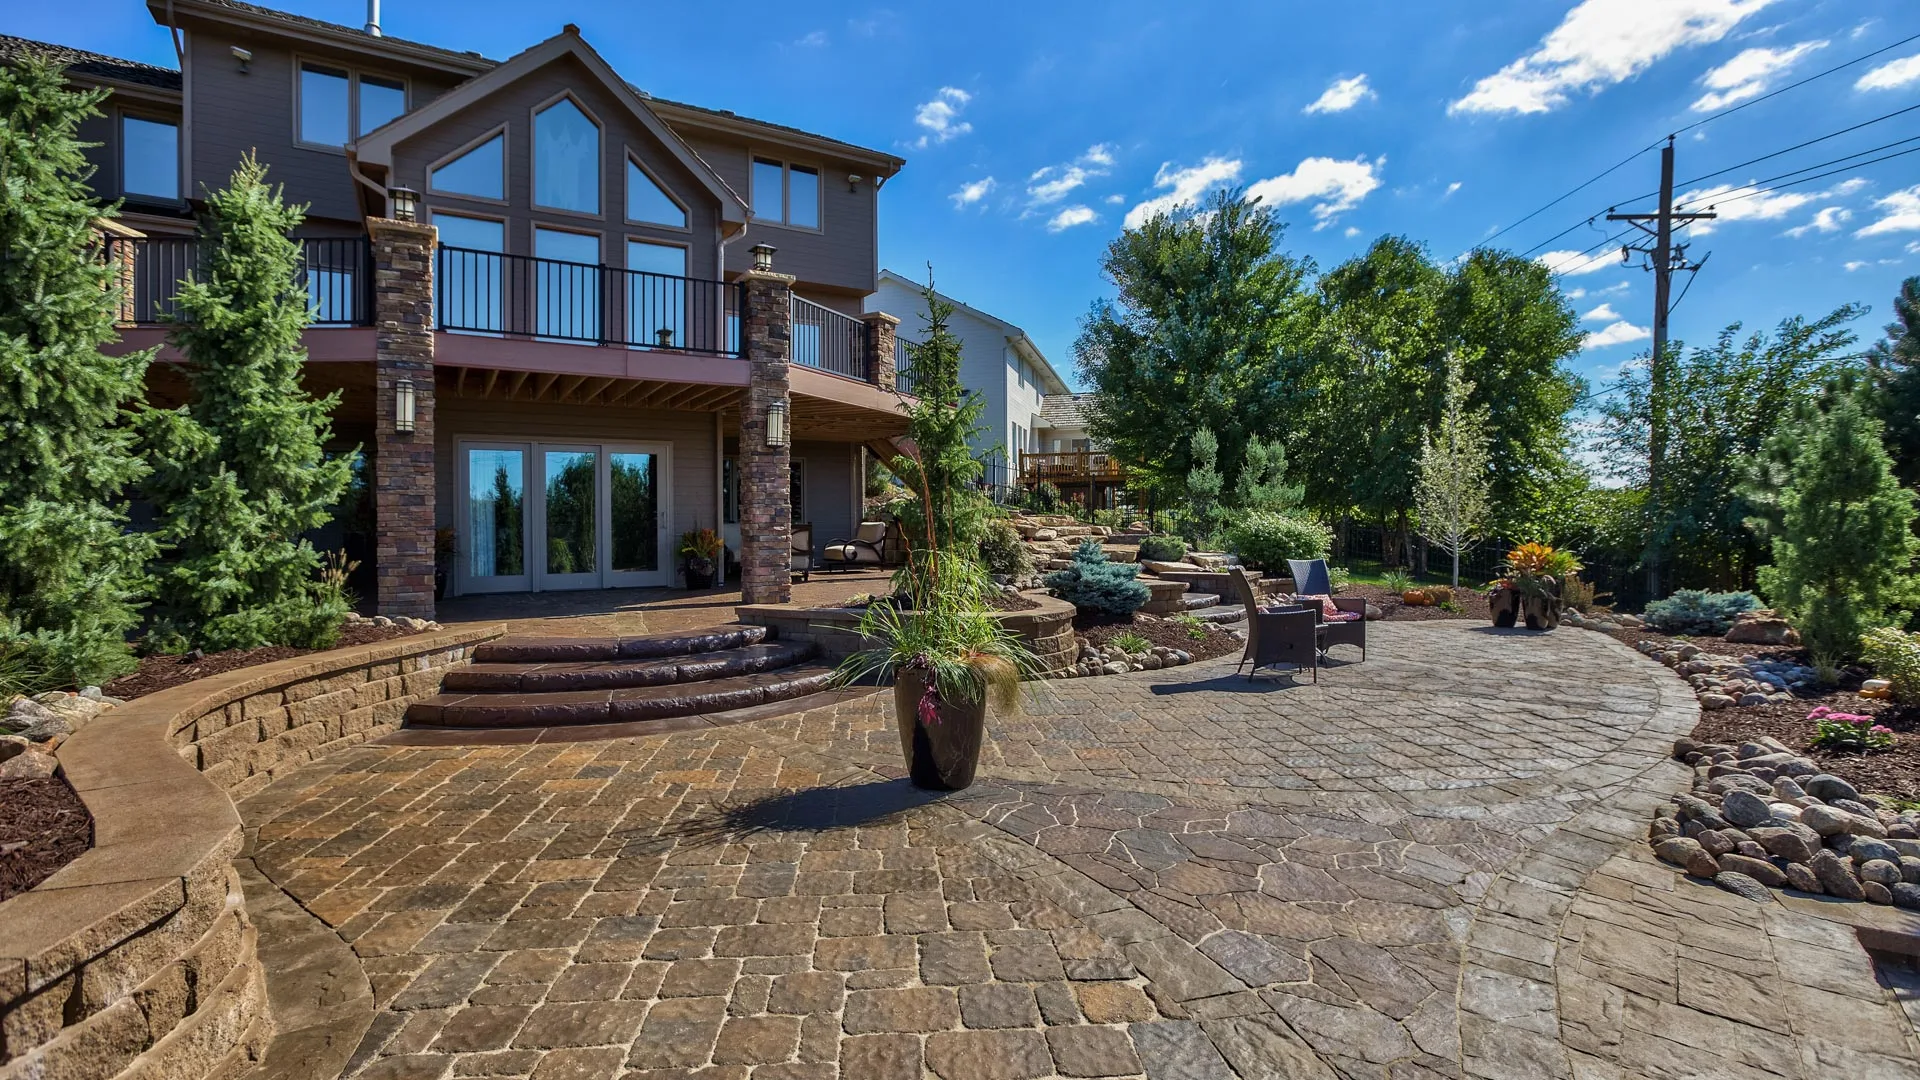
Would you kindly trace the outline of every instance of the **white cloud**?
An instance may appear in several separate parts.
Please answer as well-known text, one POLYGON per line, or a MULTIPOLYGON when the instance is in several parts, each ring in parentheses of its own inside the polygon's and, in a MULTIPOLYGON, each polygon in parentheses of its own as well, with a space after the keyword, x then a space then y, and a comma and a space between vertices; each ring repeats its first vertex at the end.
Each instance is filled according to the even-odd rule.
POLYGON ((918 106, 915 113, 915 124, 927 131, 914 144, 923 149, 931 143, 943 143, 972 131, 970 123, 960 119, 960 114, 973 96, 960 88, 941 87, 932 99, 918 106))
POLYGON ((1316 100, 1305 107, 1302 111, 1307 114, 1343 112, 1354 107, 1363 101, 1378 98, 1368 83, 1366 74, 1362 73, 1351 78, 1334 80, 1316 100))
POLYGON ((996 180, 991 176, 965 184, 950 196, 957 208, 963 208, 980 203, 996 187, 996 180))
POLYGON ((1091 179, 1106 176, 1114 162, 1113 147, 1109 144, 1096 144, 1072 162, 1063 165, 1042 167, 1029 175, 1027 190, 1031 206, 1041 206, 1059 201, 1091 179))
POLYGON ((814 30, 795 41, 795 46, 810 48, 824 47, 829 43, 828 34, 823 30, 814 30))
POLYGON ((1382 185, 1377 173, 1385 158, 1370 161, 1363 155, 1350 161, 1321 157, 1311 157, 1304 160, 1291 172, 1255 182, 1248 187, 1246 194, 1249 199, 1257 198, 1270 206, 1318 200, 1310 210, 1317 220, 1316 230, 1326 228, 1342 213, 1356 206, 1369 194, 1382 185))
POLYGON ((1605 295, 1615 295, 1627 292, 1631 286, 1631 282, 1622 281, 1611 285, 1594 290, 1594 295, 1598 296, 1605 295))
POLYGON ((1582 348, 1593 349, 1650 339, 1652 335, 1650 329, 1633 325, 1623 319, 1612 323, 1597 331, 1588 333, 1582 348))
POLYGON ((1597 253, 1589 254, 1574 250, 1558 250, 1545 252, 1535 258, 1554 274, 1562 276, 1578 276, 1604 269, 1613 264, 1617 256, 1617 249, 1604 249, 1597 253))
POLYGON ((1576 300, 1584 298, 1587 294, 1587 290, 1583 288, 1576 287, 1563 293, 1566 298, 1576 300))
POLYGON ((1844 263, 1844 269, 1849 272, 1854 272, 1872 265, 1870 261, 1854 260, 1844 263))
POLYGON ((1099 215, 1089 207, 1082 205, 1074 205, 1062 209, 1047 222, 1047 231, 1055 233, 1080 225, 1090 224, 1099 221, 1099 215))
POLYGON ((1873 203, 1885 213, 1879 219, 1855 232, 1855 237, 1866 237, 1898 232, 1920 231, 1920 185, 1894 192, 1873 203))
POLYGON ((1687 211, 1712 211, 1718 216, 1715 220, 1694 222, 1691 227, 1693 236, 1705 236, 1722 223, 1756 220, 1778 220, 1807 205, 1828 197, 1831 192, 1760 192, 1752 185, 1718 185, 1709 188, 1692 190, 1679 197, 1677 201, 1687 211))
POLYGON ((1827 45, 1826 40, 1804 42, 1787 48, 1770 48, 1758 47, 1745 49, 1726 62, 1709 70, 1700 80, 1708 91, 1693 102, 1691 108, 1699 112, 1710 112, 1758 96, 1767 90, 1772 79, 1788 69, 1802 57, 1827 45))
POLYGON ((1920 255, 1920 241, 1915 241, 1907 244, 1905 250, 1909 254, 1920 255))
POLYGON ((1450 113, 1541 113, 1563 105, 1574 91, 1595 92, 1633 77, 1679 48, 1715 42, 1773 0, 1581 0, 1532 52, 1478 81, 1470 93, 1449 105, 1450 113))
POLYGON ((1171 212, 1181 206, 1192 203, 1211 189, 1237 180, 1243 167, 1240 160, 1207 156, 1200 165, 1175 169, 1171 162, 1163 163, 1155 174, 1154 187, 1166 190, 1164 194, 1137 204, 1129 210, 1124 219, 1125 228, 1138 228, 1156 214, 1171 212))
POLYGON ((1343 235, 1347 238, 1351 239, 1360 235, 1362 230, 1355 226, 1349 226, 1344 230, 1343 235))
POLYGON ((1615 322, 1620 321, 1622 317, 1612 309, 1611 304, 1603 303, 1580 317, 1582 321, 1615 322))
POLYGON ((1812 232, 1826 233, 1836 231, 1853 216, 1850 210, 1836 206, 1829 206, 1818 211, 1808 223, 1788 229, 1784 235, 1798 238, 1812 232))
POLYGON ((1121 194, 1116 193, 1107 195, 1102 200, 1109 205, 1122 205, 1125 201, 1125 196, 1121 194))
POLYGON ((1450 197, 1462 188, 1463 182, 1455 181, 1450 183, 1445 190, 1442 197, 1444 199, 1450 197))
POLYGON ((1855 82, 1856 90, 1871 90, 1896 89, 1920 81, 1920 53, 1888 62, 1868 71, 1855 82))

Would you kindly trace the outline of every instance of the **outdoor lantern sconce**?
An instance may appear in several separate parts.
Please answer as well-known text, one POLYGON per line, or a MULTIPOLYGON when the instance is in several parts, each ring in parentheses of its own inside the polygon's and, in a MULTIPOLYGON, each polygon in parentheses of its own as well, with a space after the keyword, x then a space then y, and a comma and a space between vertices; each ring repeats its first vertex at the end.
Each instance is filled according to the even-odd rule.
POLYGON ((656 341, 658 346, 664 348, 671 348, 674 343, 674 331, 670 328, 660 328, 656 334, 656 341))
POLYGON ((397 186, 389 189, 393 217, 397 220, 405 222, 414 222, 417 216, 419 193, 413 189, 403 186, 397 186))
POLYGON ((415 388, 410 378, 402 377, 395 383, 395 409, 394 424, 396 433, 409 434, 415 432, 417 403, 415 388))
POLYGON ((249 73, 252 54, 250 50, 239 46, 233 46, 229 51, 238 64, 238 72, 244 75, 249 73))
POLYGON ((770 272, 773 267, 773 256, 777 249, 772 245, 763 243, 752 246, 749 250, 753 257, 753 270, 760 272, 770 272))
POLYGON ((787 447, 789 440, 788 430, 789 406, 786 400, 778 400, 768 404, 766 423, 766 442, 768 447, 773 448, 787 447))

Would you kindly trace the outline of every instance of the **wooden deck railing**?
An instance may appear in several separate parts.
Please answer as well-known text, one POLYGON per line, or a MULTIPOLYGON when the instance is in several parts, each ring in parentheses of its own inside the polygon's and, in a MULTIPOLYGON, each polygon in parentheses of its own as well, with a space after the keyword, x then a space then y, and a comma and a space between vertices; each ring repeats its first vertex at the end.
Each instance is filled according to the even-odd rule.
POLYGON ((1046 481, 1059 485, 1074 483, 1101 482, 1120 482, 1124 480, 1124 470, 1119 461, 1108 453, 1099 451, 1033 452, 1022 451, 1019 456, 1020 476, 1022 484, 1035 484, 1046 481))

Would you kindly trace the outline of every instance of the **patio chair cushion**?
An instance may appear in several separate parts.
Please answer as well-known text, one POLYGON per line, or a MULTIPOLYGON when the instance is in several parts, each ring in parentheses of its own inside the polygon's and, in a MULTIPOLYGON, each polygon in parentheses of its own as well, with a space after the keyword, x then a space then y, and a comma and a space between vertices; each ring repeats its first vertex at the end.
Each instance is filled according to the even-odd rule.
POLYGON ((1342 610, 1336 606, 1331 596, 1322 594, 1307 594, 1296 596, 1296 602, 1319 604, 1322 620, 1329 622, 1349 622, 1363 618, 1361 613, 1342 610))

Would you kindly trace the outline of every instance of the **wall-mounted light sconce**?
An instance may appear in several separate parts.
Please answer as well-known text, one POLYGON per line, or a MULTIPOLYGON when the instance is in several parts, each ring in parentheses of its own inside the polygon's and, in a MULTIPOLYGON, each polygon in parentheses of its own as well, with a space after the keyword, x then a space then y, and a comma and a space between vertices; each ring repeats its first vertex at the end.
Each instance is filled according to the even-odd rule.
POLYGON ((397 433, 410 434, 415 431, 417 403, 415 388, 410 378, 402 377, 395 384, 395 405, 394 428, 397 433))
POLYGON ((249 73, 252 55, 250 50, 239 46, 234 46, 229 50, 238 63, 240 73, 245 74, 249 73))
POLYGON ((848 174, 847 179, 848 189, 849 193, 855 193, 859 184, 864 180, 864 177, 854 174, 848 174))
POLYGON ((772 402, 767 406, 766 431, 766 445, 771 448, 786 447, 789 443, 788 421, 789 417, 789 404, 785 399, 772 402))
POLYGON ((419 193, 413 189, 403 186, 396 186, 389 189, 392 216, 398 221, 411 222, 417 220, 419 193))
POLYGON ((773 256, 777 249, 771 244, 761 243, 752 246, 749 250, 753 257, 753 270, 763 272, 770 272, 773 267, 773 256))
POLYGON ((666 348, 671 348, 674 343, 674 333, 673 329, 664 327, 657 330, 656 335, 656 342, 659 347, 666 348))

